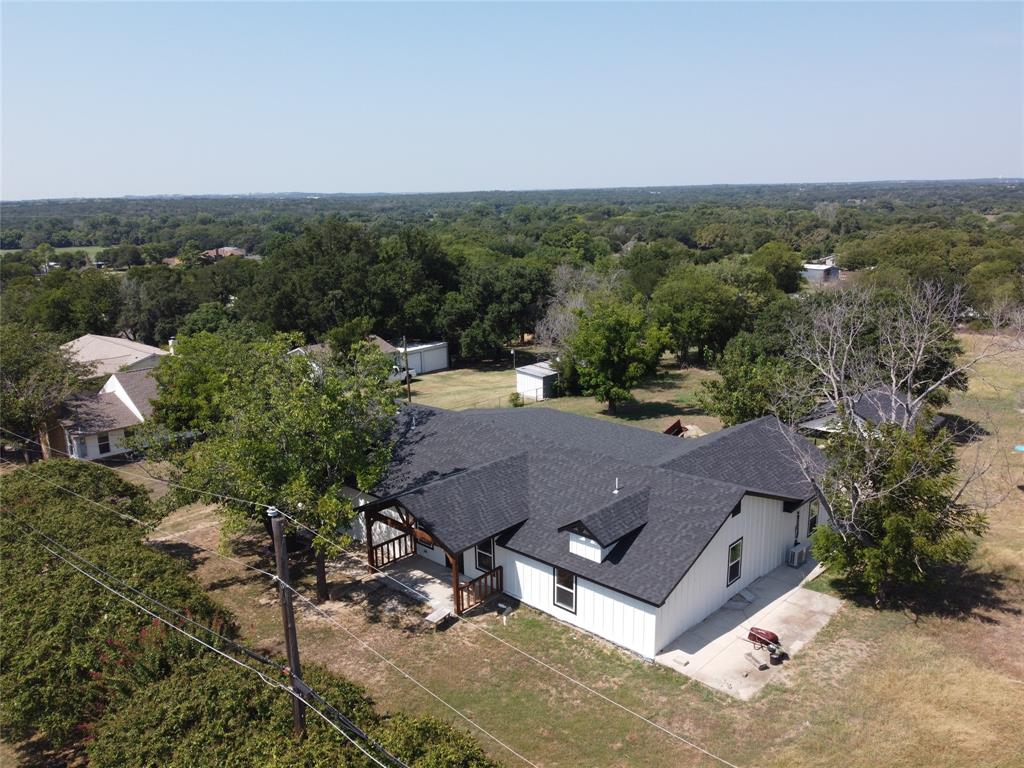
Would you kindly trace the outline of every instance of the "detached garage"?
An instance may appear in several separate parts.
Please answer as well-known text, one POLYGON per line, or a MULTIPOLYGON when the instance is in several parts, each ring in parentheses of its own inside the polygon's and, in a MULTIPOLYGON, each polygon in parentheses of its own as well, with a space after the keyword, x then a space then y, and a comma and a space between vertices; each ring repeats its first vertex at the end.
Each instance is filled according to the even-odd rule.
POLYGON ((554 389, 558 374, 549 362, 541 362, 516 368, 516 376, 517 392, 526 400, 544 400, 554 396, 554 389))
MULTIPOLYGON (((414 342, 408 345, 408 367, 420 374, 443 370, 449 368, 448 343, 443 342, 424 342, 420 343, 414 342)), ((399 364, 404 364, 404 356, 406 349, 397 346, 395 356, 399 364)))

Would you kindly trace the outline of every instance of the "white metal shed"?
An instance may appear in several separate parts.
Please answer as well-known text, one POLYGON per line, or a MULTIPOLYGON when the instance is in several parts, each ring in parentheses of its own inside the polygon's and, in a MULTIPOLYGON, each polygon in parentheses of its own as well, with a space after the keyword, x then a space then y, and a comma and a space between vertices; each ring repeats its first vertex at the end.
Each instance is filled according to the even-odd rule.
MULTIPOLYGON (((446 369, 449 367, 448 346, 447 342, 411 342, 408 347, 408 367, 420 374, 446 369)), ((404 364, 404 354, 406 350, 398 346, 395 355, 396 361, 400 364, 404 364)))
POLYGON ((517 392, 526 400, 542 400, 554 396, 554 387, 558 374, 549 362, 541 362, 516 368, 516 382, 517 392))

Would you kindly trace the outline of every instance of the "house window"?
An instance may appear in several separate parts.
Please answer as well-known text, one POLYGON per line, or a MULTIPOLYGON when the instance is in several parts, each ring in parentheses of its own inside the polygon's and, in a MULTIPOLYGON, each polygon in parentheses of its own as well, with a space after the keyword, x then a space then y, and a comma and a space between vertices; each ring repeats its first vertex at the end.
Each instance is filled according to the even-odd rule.
POLYGON ((741 575, 741 567, 743 539, 740 538, 729 546, 728 553, 728 571, 727 586, 737 581, 741 575))
POLYGON ((108 433, 104 432, 97 435, 99 453, 102 455, 110 452, 110 442, 108 433))
POLYGON ((819 499, 814 499, 809 502, 808 509, 807 534, 808 538, 812 535, 818 524, 819 504, 819 499))
POLYGON ((559 606, 571 612, 575 613, 576 578, 574 574, 558 567, 554 567, 554 603, 559 606))
POLYGON ((494 567, 494 561, 493 538, 490 538, 476 545, 475 551, 476 567, 478 571, 491 571, 494 567))
POLYGON ((426 549, 430 550, 434 550, 434 544, 423 539, 416 538, 418 545, 426 549))

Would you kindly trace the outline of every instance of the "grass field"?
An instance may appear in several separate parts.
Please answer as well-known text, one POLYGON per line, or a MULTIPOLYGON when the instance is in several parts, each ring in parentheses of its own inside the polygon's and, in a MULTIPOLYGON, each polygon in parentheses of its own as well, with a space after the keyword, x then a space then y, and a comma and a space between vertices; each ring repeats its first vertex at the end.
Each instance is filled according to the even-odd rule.
MULTIPOLYGON (((785 665, 779 679, 750 702, 735 701, 664 668, 654 666, 532 610, 519 607, 506 622, 490 612, 436 633, 423 625, 424 608, 367 576, 357 553, 331 564, 332 601, 327 604, 331 618, 539 766, 675 767, 720 765, 716 761, 550 672, 473 628, 479 626, 738 766, 893 768, 1024 767, 1024 656, 1018 650, 1024 635, 1024 495, 1019 489, 1024 461, 1010 451, 1024 436, 1024 350, 1017 349, 998 362, 984 362, 968 393, 956 396, 949 410, 979 422, 988 433, 963 452, 1008 459, 997 464, 982 491, 993 494, 992 527, 977 555, 978 573, 968 575, 945 603, 919 611, 881 611, 848 603, 806 649, 785 665)), ((319 615, 301 609, 297 627, 305 663, 319 662, 367 687, 382 709, 429 714, 467 726, 436 700, 319 615)), ((280 616, 273 585, 258 574, 166 537, 158 546, 189 560, 212 595, 235 612, 247 642, 262 649, 280 651, 280 616)), ((456 396, 490 398, 514 381, 509 371, 450 372, 416 381, 414 400, 467 408, 456 396)), ((656 428, 684 408, 702 373, 667 371, 640 394, 640 417, 626 421, 656 428)), ((162 531, 211 549, 220 544, 216 513, 212 507, 194 506, 178 510, 163 522, 162 531)), ((257 525, 231 543, 236 558, 270 569, 265 536, 257 525)), ((510 766, 523 764, 483 734, 476 736, 497 759, 510 766)), ((292 573, 307 594, 312 594, 312 572, 302 563, 292 573)), ((600 405, 573 397, 559 406, 594 414, 600 405)), ((968 335, 964 342, 970 349, 982 340, 968 335)), ((699 415, 683 412, 685 422, 699 415)))
MULTIPOLYGON (((693 424, 708 432, 719 429, 722 424, 715 418, 704 414, 696 405, 695 395, 703 381, 716 376, 713 372, 695 368, 681 369, 666 355, 656 375, 633 391, 636 402, 620 405, 615 415, 608 413, 605 405, 590 397, 561 397, 530 404, 525 407, 547 407, 578 414, 619 421, 650 429, 662 431, 678 418, 685 424, 693 424)), ((454 410, 473 408, 510 408, 508 397, 516 388, 515 372, 509 368, 461 368, 423 375, 413 382, 412 390, 413 402, 454 410)))

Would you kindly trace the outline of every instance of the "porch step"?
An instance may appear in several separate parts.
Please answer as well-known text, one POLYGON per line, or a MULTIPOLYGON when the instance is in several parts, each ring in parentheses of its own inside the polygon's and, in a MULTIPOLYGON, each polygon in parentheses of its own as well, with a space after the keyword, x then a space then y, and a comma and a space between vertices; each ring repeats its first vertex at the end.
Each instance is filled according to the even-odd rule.
POLYGON ((435 610, 426 617, 426 621, 436 627, 448 617, 451 613, 451 605, 443 605, 435 610))

